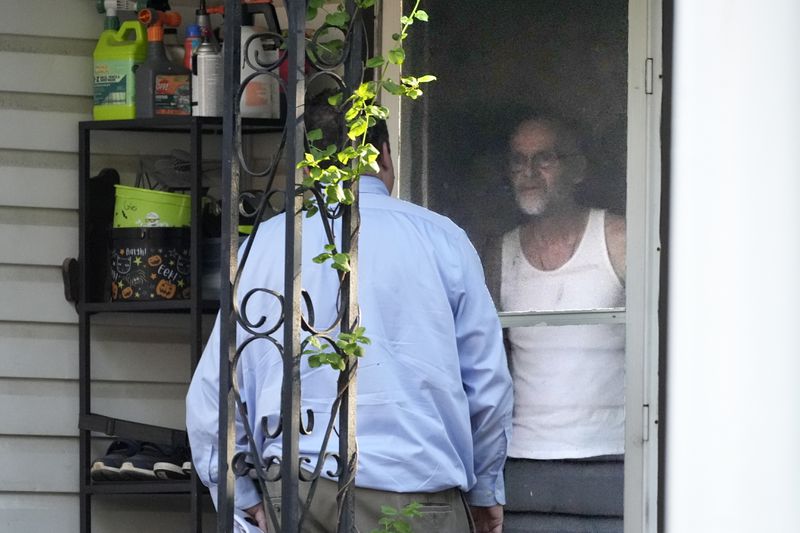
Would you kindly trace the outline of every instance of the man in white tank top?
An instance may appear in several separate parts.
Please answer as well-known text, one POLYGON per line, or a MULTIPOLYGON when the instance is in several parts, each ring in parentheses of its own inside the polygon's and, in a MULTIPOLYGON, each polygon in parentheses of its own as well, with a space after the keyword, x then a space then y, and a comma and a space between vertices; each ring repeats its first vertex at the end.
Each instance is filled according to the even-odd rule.
MULTIPOLYGON (((622 217, 579 205, 572 196, 576 185, 585 179, 587 163, 576 134, 565 123, 553 118, 534 118, 523 121, 511 135, 508 168, 518 207, 526 216, 524 223, 503 236, 500 299, 502 311, 548 311, 624 307, 625 247, 625 222, 622 217)), ((543 494, 559 494, 562 500, 593 499, 592 495, 582 495, 588 478, 577 470, 594 463, 582 459, 620 455, 624 449, 624 327, 613 325, 589 325, 585 326, 545 326, 510 328, 507 336, 515 396, 510 456, 509 467, 527 472, 526 484, 547 483, 539 488, 543 494), (565 476, 585 481, 556 487, 565 468, 576 471, 565 476)), ((620 492, 612 498, 618 502, 621 517, 621 481, 613 487, 588 487, 591 493, 620 492)), ((541 511, 569 513, 570 505, 554 500, 541 511)), ((621 457, 616 462, 614 476, 622 477, 621 457)), ((604 513, 578 503, 589 514, 604 513)), ((602 477, 593 477, 596 483, 602 484, 602 477)))

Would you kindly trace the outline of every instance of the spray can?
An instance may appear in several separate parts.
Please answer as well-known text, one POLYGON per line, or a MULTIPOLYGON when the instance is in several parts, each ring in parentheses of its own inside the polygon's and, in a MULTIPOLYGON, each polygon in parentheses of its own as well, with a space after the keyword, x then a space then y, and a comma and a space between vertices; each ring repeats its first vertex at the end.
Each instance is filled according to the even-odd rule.
POLYGON ((136 117, 135 80, 134 71, 147 57, 147 45, 144 26, 135 19, 122 24, 119 30, 107 29, 102 32, 93 53, 94 76, 93 81, 94 95, 93 116, 94 120, 115 120, 132 119, 136 117))
POLYGON ((199 8, 195 12, 196 18, 195 23, 200 27, 201 33, 201 37, 208 37, 211 43, 215 45, 219 44, 217 39, 214 34, 210 16, 212 14, 224 15, 224 6, 220 6, 207 8, 204 0, 201 0, 199 8))
POLYGON ((191 70, 192 68, 192 56, 202 42, 201 34, 201 30, 199 26, 195 24, 187 26, 184 42, 184 68, 191 70))
POLYGON ((192 57, 192 72, 193 76, 192 87, 192 116, 221 116, 223 103, 223 58, 220 48, 213 44, 206 35, 192 57))
POLYGON ((163 115, 191 115, 191 73, 182 66, 174 63, 167 58, 163 42, 164 24, 172 26, 180 25, 180 15, 172 12, 159 12, 149 9, 145 9, 139 12, 139 20, 148 25, 147 30, 147 58, 136 71, 136 118, 145 118, 163 115))

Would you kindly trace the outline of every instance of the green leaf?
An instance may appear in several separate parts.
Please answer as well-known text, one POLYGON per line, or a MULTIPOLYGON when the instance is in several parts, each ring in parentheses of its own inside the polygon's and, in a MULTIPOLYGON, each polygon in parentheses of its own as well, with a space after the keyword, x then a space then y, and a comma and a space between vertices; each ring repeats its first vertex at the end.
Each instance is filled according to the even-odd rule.
POLYGON ((350 121, 354 119, 359 113, 360 112, 360 108, 359 108, 355 106, 349 108, 345 115, 345 120, 349 122, 350 121))
POLYGON ((414 14, 415 18, 421 21, 427 22, 429 19, 427 12, 426 12, 422 10, 417 10, 414 14))
POLYGON ((355 94, 359 97, 364 100, 368 100, 374 98, 376 95, 376 89, 375 82, 371 82, 361 83, 357 89, 356 88, 355 94))
POLYGON ((367 162, 371 162, 377 160, 380 153, 375 146, 370 143, 363 146, 363 156, 367 162))
POLYGON ((354 200, 354 195, 351 189, 345 189, 344 192, 344 199, 341 201, 346 205, 350 205, 352 204, 354 200))
POLYGON ((383 87, 391 94, 398 96, 404 94, 404 88, 392 80, 388 79, 383 81, 383 87))
POLYGON ((319 349, 321 349, 321 342, 318 337, 314 336, 310 336, 308 339, 310 344, 319 349))
POLYGON ((381 513, 386 516, 396 516, 398 513, 397 509, 393 507, 386 505, 381 505, 381 513))
POLYGON ((328 97, 328 101, 329 105, 333 106, 337 106, 342 102, 343 98, 343 94, 340 92, 328 97))
POLYGON ((345 29, 350 18, 349 14, 345 11, 336 11, 336 12, 328 14, 325 19, 325 23, 331 26, 336 27, 341 29, 345 29))
POLYGON ((322 264, 326 261, 331 257, 331 254, 327 253, 321 253, 312 259, 312 261, 318 264, 322 264))
POLYGON ((366 132, 368 125, 367 121, 362 118, 359 118, 351 124, 348 132, 348 136, 352 141, 361 136, 366 132))
POLYGON ((386 107, 373 105, 369 105, 371 106, 367 106, 365 110, 368 116, 373 116, 379 118, 377 119, 386 120, 389 115, 389 111, 386 107))
POLYGON ((405 57, 405 52, 402 47, 398 47, 389 51, 388 55, 389 57, 389 61, 394 64, 400 65, 404 63, 405 57))
POLYGON ((394 523, 394 527, 397 533, 410 533, 412 532, 411 528, 409 524, 403 521, 398 521, 394 523))
POLYGON ((311 368, 317 368, 321 366, 322 362, 319 355, 314 355, 309 357, 308 363, 311 368))
POLYGON ((381 56, 376 56, 369 59, 366 63, 366 68, 378 68, 382 66, 386 63, 386 59, 381 56))
POLYGON ((320 159, 326 159, 328 158, 335 153, 337 148, 335 144, 329 144, 320 154, 320 159))
POLYGON ((422 504, 418 502, 414 501, 405 506, 401 511, 403 515, 411 518, 420 516, 423 514, 419 510, 422 506, 422 504))
POLYGON ((341 183, 337 183, 334 187, 334 197, 337 202, 341 202, 344 198, 344 191, 342 186, 341 183))
POLYGON ((312 20, 317 17, 318 9, 309 5, 307 9, 306 16, 306 20, 312 20))
POLYGON ((307 209, 306 218, 310 218, 314 216, 318 211, 318 208, 315 204, 307 209))
POLYGON ((400 20, 401 24, 406 25, 414 24, 413 23, 413 19, 411 17, 407 16, 402 16, 400 20))
POLYGON ((357 6, 363 9, 365 9, 373 6, 375 2, 375 0, 357 0, 356 2, 357 6))
POLYGON ((333 252, 336 250, 336 246, 333 244, 326 244, 324 247, 325 250, 329 252, 333 252))
POLYGON ((424 75, 416 79, 420 83, 428 83, 437 80, 437 77, 433 75, 424 75))
POLYGON ((349 259, 349 255, 341 253, 333 255, 333 267, 339 270, 346 272, 350 271, 349 259))
POLYGON ((314 141, 322 139, 323 134, 321 129, 317 128, 308 132, 306 136, 309 141, 314 141))
POLYGON ((317 9, 322 8, 324 4, 324 0, 309 0, 309 6, 317 9))

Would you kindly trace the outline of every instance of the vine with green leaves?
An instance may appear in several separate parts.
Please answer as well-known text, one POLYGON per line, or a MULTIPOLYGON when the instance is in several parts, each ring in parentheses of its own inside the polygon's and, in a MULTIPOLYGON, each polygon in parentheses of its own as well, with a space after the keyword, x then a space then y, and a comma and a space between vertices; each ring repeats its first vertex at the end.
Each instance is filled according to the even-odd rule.
MULTIPOLYGON (((428 22, 428 13, 418 8, 421 0, 416 0, 409 14, 401 17, 401 31, 392 35, 394 45, 385 56, 379 55, 368 58, 363 65, 368 69, 375 69, 375 79, 363 82, 347 97, 340 92, 330 97, 327 102, 344 115, 345 126, 349 142, 341 149, 332 144, 324 147, 314 145, 323 138, 321 129, 306 132, 309 149, 297 165, 297 169, 307 169, 302 185, 304 190, 319 193, 304 200, 304 208, 307 217, 312 217, 321 209, 327 209, 337 205, 352 205, 354 198, 351 188, 356 185, 361 175, 378 173, 379 148, 367 142, 367 131, 379 120, 387 120, 390 111, 379 103, 379 97, 384 91, 389 94, 414 100, 422 95, 422 85, 436 80, 435 76, 428 74, 419 77, 401 76, 396 80, 387 77, 390 65, 402 66, 407 56, 403 44, 410 28, 417 21, 428 22)), ((371 343, 363 326, 357 326, 351 333, 341 332, 335 342, 312 335, 307 339, 310 346, 302 352, 308 356, 311 368, 326 365, 343 372, 347 358, 364 356, 364 345, 371 343)), ((337 28, 346 34, 354 19, 342 2, 332 7, 323 0, 309 0, 307 15, 308 20, 316 18, 321 10, 326 12, 325 23, 328 27, 337 28)), ((332 241, 312 260, 319 264, 330 262, 332 268, 339 272, 340 280, 351 271, 350 255, 338 249, 332 241)), ((373 6, 377 0, 355 0, 355 9, 365 9, 373 6)))
POLYGON ((381 512, 383 516, 379 520, 379 524, 380 528, 373 529, 370 533, 412 533, 412 528, 407 520, 423 516, 419 509, 423 506, 417 502, 413 502, 400 509, 385 505, 381 505, 381 512))

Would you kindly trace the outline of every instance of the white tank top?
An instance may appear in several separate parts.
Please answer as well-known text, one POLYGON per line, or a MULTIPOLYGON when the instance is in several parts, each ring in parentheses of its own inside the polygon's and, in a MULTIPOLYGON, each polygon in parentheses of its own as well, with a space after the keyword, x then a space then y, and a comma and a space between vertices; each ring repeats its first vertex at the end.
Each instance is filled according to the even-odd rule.
MULTIPOLYGON (((508 332, 514 388, 513 432, 508 456, 537 459, 575 458, 624 453, 624 325, 582 325, 578 326, 540 326, 511 328, 508 332)), ((598 309, 624 306, 624 288, 609 261, 605 235, 605 211, 593 209, 590 213, 585 232, 572 257, 559 269, 544 272, 532 266, 522 253, 519 227, 503 236, 502 253, 501 309, 505 311, 598 309)))

